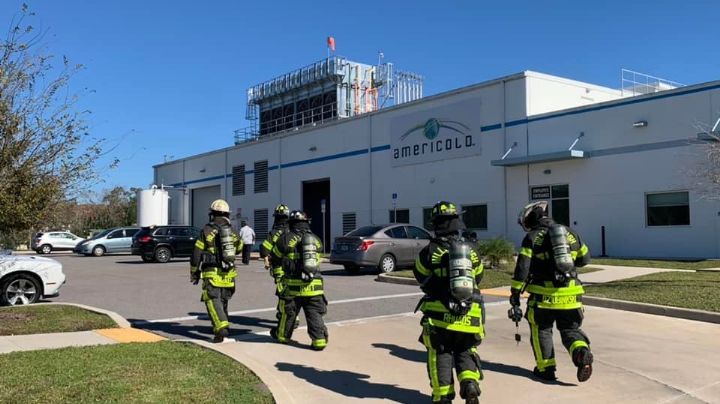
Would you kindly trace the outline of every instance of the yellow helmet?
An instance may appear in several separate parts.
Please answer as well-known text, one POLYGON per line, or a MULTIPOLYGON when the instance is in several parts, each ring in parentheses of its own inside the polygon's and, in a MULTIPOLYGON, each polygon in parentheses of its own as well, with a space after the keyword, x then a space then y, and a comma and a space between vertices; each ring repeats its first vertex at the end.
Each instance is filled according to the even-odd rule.
POLYGON ((210 206, 210 211, 213 212, 218 212, 228 214, 230 213, 230 209, 229 205, 225 200, 221 199, 216 199, 218 200, 213 201, 210 206))

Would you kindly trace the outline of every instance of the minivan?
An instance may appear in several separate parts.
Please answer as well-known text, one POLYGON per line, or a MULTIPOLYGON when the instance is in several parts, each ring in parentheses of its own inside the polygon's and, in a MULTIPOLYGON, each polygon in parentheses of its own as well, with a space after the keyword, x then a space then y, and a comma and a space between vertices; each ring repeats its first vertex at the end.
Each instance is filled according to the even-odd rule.
POLYGON ((76 254, 82 254, 87 256, 92 255, 97 257, 102 256, 106 253, 131 253, 132 237, 141 229, 138 227, 120 227, 105 230, 84 241, 80 242, 73 250, 76 254))

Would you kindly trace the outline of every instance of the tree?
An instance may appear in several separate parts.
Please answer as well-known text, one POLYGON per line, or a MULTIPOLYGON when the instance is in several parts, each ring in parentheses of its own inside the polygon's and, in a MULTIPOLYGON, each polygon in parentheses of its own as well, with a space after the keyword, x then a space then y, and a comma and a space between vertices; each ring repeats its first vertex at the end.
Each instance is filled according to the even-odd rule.
POLYGON ((720 199, 720 116, 713 125, 701 124, 696 124, 695 127, 699 133, 699 138, 705 142, 702 151, 704 155, 690 173, 696 182, 695 187, 699 194, 708 199, 720 199))
POLYGON ((26 21, 34 15, 24 4, 21 11, 11 22, 11 27, 5 40, 0 43, 0 180, 0 229, 6 233, 15 233, 41 225, 63 201, 97 178, 93 168, 97 159, 102 153, 102 140, 93 138, 88 133, 84 118, 88 111, 76 112, 79 96, 69 90, 69 81, 83 66, 73 65, 64 56, 60 67, 53 66, 54 58, 38 50, 43 34, 35 34, 33 28, 26 21))

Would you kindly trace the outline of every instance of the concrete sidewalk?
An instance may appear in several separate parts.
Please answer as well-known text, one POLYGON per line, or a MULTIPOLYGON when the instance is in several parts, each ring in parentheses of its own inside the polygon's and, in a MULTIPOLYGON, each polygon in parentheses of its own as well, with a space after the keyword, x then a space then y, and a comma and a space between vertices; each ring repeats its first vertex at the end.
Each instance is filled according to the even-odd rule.
POLYGON ((119 343, 136 342, 153 342, 167 339, 157 335, 143 330, 132 328, 112 328, 110 329, 105 329, 86 331, 39 334, 4 336, 0 336, 0 354, 18 351, 28 351, 46 349, 54 349, 70 347, 103 345, 119 343))
MULTIPOLYGON (((555 383, 542 383, 533 379, 530 371, 534 365, 526 322, 521 327, 522 343, 517 347, 513 338, 515 327, 506 317, 507 304, 501 303, 488 306, 487 337, 479 349, 483 362, 485 377, 481 402, 503 403, 558 402, 607 403, 613 402, 654 403, 662 402, 685 403, 720 402, 720 325, 591 307, 586 308, 585 331, 589 334, 596 357, 595 371, 590 381, 581 385, 576 380, 574 367, 556 335, 559 381, 555 383)), ((426 373, 424 348, 417 340, 420 330, 419 315, 409 314, 329 324, 330 344, 324 352, 315 352, 308 349, 309 340, 304 329, 297 330, 295 337, 300 345, 288 346, 271 343, 268 336, 256 336, 245 341, 213 345, 202 343, 240 361, 257 373, 273 392, 279 404, 295 403, 383 402, 418 403, 429 402, 429 384, 426 373)))

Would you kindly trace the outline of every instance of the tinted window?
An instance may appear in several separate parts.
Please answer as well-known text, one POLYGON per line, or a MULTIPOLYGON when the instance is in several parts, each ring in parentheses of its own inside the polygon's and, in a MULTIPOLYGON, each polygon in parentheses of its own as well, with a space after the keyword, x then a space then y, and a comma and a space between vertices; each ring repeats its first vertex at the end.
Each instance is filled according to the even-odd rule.
POLYGON ((385 231, 385 234, 393 238, 403 239, 407 238, 407 235, 404 227, 400 226, 399 227, 395 227, 385 231))
POLYGON ((688 192, 674 192, 670 193, 666 193, 646 194, 647 226, 685 226, 690 224, 689 200, 689 196, 688 192))
POLYGON ((191 228, 191 235, 196 238, 200 236, 201 231, 199 229, 195 228, 191 228))
POLYGON ((347 236, 366 237, 370 236, 376 233, 382 229, 382 227, 378 226, 363 226, 347 234, 347 236))
POLYGON ((128 237, 132 237, 140 230, 138 229, 125 229, 125 236, 128 237))
POLYGON ((189 229, 187 228, 172 228, 168 230, 168 234, 174 236, 189 236, 189 229))
POLYGON ((94 235, 91 239, 98 239, 106 236, 111 230, 104 230, 94 235))
POLYGON ((155 236, 163 236, 167 234, 167 229, 165 228, 158 228, 154 233, 155 236))
POLYGON ((106 237, 110 239, 115 238, 122 238, 123 236, 123 231, 121 228, 120 230, 116 230, 111 233, 106 237))
POLYGON ((472 229, 481 229, 486 230, 488 227, 487 209, 487 205, 462 205, 463 212, 462 217, 465 224, 467 228, 472 229))
POLYGON ((423 230, 419 228, 412 226, 411 226, 406 227, 406 228, 408 235, 409 238, 414 239, 429 239, 431 238, 429 234, 423 230))

